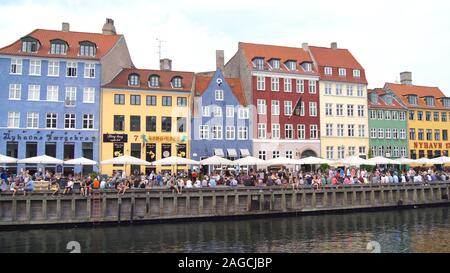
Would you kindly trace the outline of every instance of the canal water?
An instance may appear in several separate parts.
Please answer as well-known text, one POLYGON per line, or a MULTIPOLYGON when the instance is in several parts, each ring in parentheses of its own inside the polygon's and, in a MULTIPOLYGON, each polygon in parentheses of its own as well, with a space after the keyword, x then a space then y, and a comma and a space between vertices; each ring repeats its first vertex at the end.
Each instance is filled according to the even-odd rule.
POLYGON ((139 225, 114 227, 41 229, 21 231, 0 231, 0 253, 17 252, 69 252, 66 245, 73 240, 79 243, 81 252, 186 252, 190 253, 201 252, 274 252, 281 253, 330 252, 347 253, 372 252, 366 249, 369 242, 383 252, 445 252, 450 253, 450 207, 431 208, 391 211, 355 213, 340 215, 324 215, 248 220, 139 225))

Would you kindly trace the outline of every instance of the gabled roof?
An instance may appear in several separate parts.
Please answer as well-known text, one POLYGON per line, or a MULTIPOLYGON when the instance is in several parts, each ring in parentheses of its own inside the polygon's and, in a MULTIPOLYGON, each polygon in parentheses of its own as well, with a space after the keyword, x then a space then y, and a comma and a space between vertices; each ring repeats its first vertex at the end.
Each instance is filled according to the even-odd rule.
MULTIPOLYGON (((225 80, 230 87, 231 90, 238 101, 240 105, 246 105, 246 102, 244 94, 242 88, 241 82, 239 78, 225 78, 225 80)), ((195 96, 202 96, 207 89, 213 77, 199 75, 195 75, 195 96)))
POLYGON ((62 58, 85 59, 99 60, 106 55, 123 36, 121 35, 108 35, 97 33, 92 33, 82 32, 46 30, 42 29, 37 29, 24 37, 31 37, 40 41, 41 45, 36 53, 21 52, 21 39, 19 39, 15 42, 7 46, 0 49, 0 54, 23 56, 31 56, 41 57, 62 58), (49 54, 51 46, 50 41, 56 39, 63 40, 69 45, 66 55, 49 54), (80 41, 89 41, 95 43, 97 47, 96 55, 95 57, 85 56, 79 56, 80 41))
POLYGON ((444 93, 437 87, 418 86, 414 85, 410 85, 391 83, 386 83, 384 89, 387 90, 391 90, 398 98, 402 100, 403 103, 409 107, 414 108, 436 109, 437 108, 446 109, 450 109, 445 107, 442 102, 440 98, 445 98, 444 93), (408 99, 408 95, 418 95, 418 105, 413 105, 409 104, 408 99), (424 97, 431 96, 435 98, 435 106, 427 106, 424 97))
POLYGON ((386 104, 385 100, 382 97, 388 93, 383 89, 381 88, 377 88, 372 90, 368 90, 368 104, 369 108, 389 109, 393 109, 406 110, 407 108, 403 105, 398 102, 394 94, 392 94, 392 104, 386 104), (374 93, 378 95, 378 98, 377 103, 373 103, 370 98, 370 94, 371 94, 374 93))
POLYGON ((290 47, 273 45, 259 44, 239 42, 239 49, 243 50, 244 54, 251 69, 253 69, 253 65, 252 62, 254 58, 259 57, 264 58, 266 62, 272 59, 280 59, 280 69, 272 70, 279 72, 291 73, 300 74, 317 75, 317 72, 306 72, 300 67, 298 65, 307 62, 313 62, 313 61, 309 53, 302 48, 290 47), (292 71, 283 66, 286 61, 293 61, 294 59, 297 63, 297 71, 292 71))
POLYGON ((131 68, 127 68, 122 70, 111 82, 103 86, 105 88, 116 88, 120 89, 141 90, 150 90, 173 91, 186 91, 190 92, 192 89, 194 76, 193 72, 172 71, 162 70, 152 70, 131 68), (128 86, 129 75, 135 74, 139 75, 140 81, 140 86, 128 86), (160 78, 160 87, 150 87, 148 82, 151 75, 158 75, 160 78), (182 77, 182 88, 173 88, 171 84, 172 79, 177 76, 182 77))

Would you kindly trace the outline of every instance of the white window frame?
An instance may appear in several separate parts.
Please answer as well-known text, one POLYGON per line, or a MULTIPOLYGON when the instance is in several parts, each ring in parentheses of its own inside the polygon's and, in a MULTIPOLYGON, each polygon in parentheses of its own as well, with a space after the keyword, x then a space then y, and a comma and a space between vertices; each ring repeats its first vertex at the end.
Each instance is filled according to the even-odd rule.
POLYGON ((292 79, 290 78, 284 78, 284 92, 292 93, 290 92, 292 92, 292 79))
POLYGON ((318 125, 314 124, 311 124, 310 127, 310 138, 311 140, 315 140, 319 139, 319 134, 318 125))
POLYGON ((344 115, 344 104, 336 104, 336 116, 341 117, 345 116, 344 115))
POLYGON ((94 121, 94 115, 92 114, 83 114, 82 127, 82 129, 89 130, 91 130, 95 128, 94 121), (86 128, 85 128, 84 124, 85 126, 85 121, 87 121, 88 122, 88 128, 86 128), (91 128, 89 128, 89 127, 93 127, 91 128))
POLYGON ((280 86, 279 81, 280 83, 280 78, 278 77, 271 77, 271 91, 275 92, 279 92, 280 90, 280 86))
POLYGON ((10 74, 13 75, 22 75, 23 64, 23 60, 18 58, 11 58, 10 70, 10 74), (13 72, 13 67, 15 68, 15 72, 13 72))
POLYGON ((384 128, 378 128, 378 139, 384 139, 384 128))
POLYGON ((66 77, 71 78, 76 78, 78 75, 78 64, 77 62, 73 62, 69 61, 67 62, 66 63, 66 77), (75 76, 69 76, 69 69, 73 68, 71 69, 75 68, 75 76))
POLYGON ((344 77, 346 76, 346 69, 344 68, 339 68, 338 73, 339 76, 344 77))
POLYGON ((214 125, 212 128, 212 139, 217 140, 222 140, 223 138, 223 130, 221 125, 214 125))
POLYGON ((331 95, 332 93, 332 84, 328 83, 326 83, 325 86, 325 95, 331 95))
POLYGON ((332 67, 325 67, 324 70, 324 74, 330 76, 333 74, 332 71, 332 67))
POLYGON ((55 85, 49 85, 47 86, 46 101, 48 101, 57 102, 59 99, 59 86, 55 85))
POLYGON ((48 112, 50 113, 46 113, 45 128, 49 129, 53 129, 57 128, 58 124, 58 119, 57 121, 58 114, 53 112, 48 112), (53 120, 55 125, 54 127, 50 126, 51 127, 47 126, 50 119, 50 124, 54 123, 53 122, 53 120), (50 118, 49 116, 50 114, 50 118))
POLYGON ((293 108, 292 101, 284 101, 284 115, 287 116, 291 116, 292 114, 293 108))
POLYGON ((234 118, 234 106, 230 105, 226 105, 226 117, 229 118, 234 118))
POLYGON ((302 139, 302 140, 306 139, 306 128, 305 124, 298 124, 297 127, 297 137, 298 139, 302 139))
POLYGON ((238 110, 238 119, 242 119, 244 120, 249 119, 249 109, 245 107, 239 107, 238 110))
POLYGON ((371 128, 370 131, 370 138, 372 139, 376 139, 377 137, 377 128, 371 128))
POLYGON ((285 124, 285 139, 294 139, 294 133, 293 124, 285 124), (290 136, 289 137, 288 132, 290 132, 290 136))
POLYGON ((83 103, 95 103, 95 88, 91 87, 85 87, 83 90, 83 103))
POLYGON ((32 84, 28 85, 28 101, 39 101, 40 99, 40 85, 39 85, 32 84))
POLYGON ((353 85, 349 84, 347 84, 347 90, 346 88, 347 96, 353 96, 353 89, 354 89, 353 85))
POLYGON ((303 87, 305 87, 304 82, 304 80, 298 79, 296 81, 296 93, 304 93, 305 88, 303 87))
POLYGON ((57 60, 49 60, 48 63, 48 71, 47 76, 52 77, 59 77, 60 69, 60 62, 57 60))
POLYGON ((93 79, 95 79, 96 69, 96 64, 94 63, 84 63, 84 78, 93 79), (91 73, 92 72, 94 73, 91 73))
POLYGON ((218 101, 223 101, 224 99, 224 90, 220 89, 216 89, 218 90, 215 90, 215 100, 218 101))
POLYGON ((365 136, 365 125, 361 124, 359 124, 358 127, 358 135, 360 138, 364 138, 365 136))
POLYGON ((21 90, 22 85, 20 84, 10 84, 9 87, 9 92, 8 99, 11 100, 21 100, 21 90))
POLYGON ((8 116, 7 125, 8 128, 20 128, 20 112, 8 112, 8 116))
POLYGON ((248 140, 248 127, 244 126, 239 126, 238 129, 238 140, 248 140))
MULTIPOLYGON (((76 114, 74 113, 65 113, 64 118, 64 129, 76 129, 76 114), (73 128, 72 126, 66 127, 66 120, 73 121, 73 128)), ((72 122, 70 122, 69 125, 72 125, 72 122)))
POLYGON ((363 105, 358 105, 358 117, 364 117, 365 115, 365 106, 363 105))
POLYGON ((317 103, 315 102, 310 102, 309 105, 309 116, 314 117, 316 117, 318 113, 317 112, 317 103))
POLYGON ((334 157, 334 147, 332 146, 326 146, 326 153, 327 159, 332 160, 334 157))
POLYGON ((41 76, 41 70, 42 64, 41 60, 34 59, 30 59, 29 66, 29 75, 32 76, 41 76))
POLYGON ((340 137, 344 137, 344 124, 337 124, 337 136, 340 137))
POLYGON ((274 116, 279 116, 280 114, 280 101, 278 100, 272 100, 271 103, 271 115, 274 116))
POLYGON ((209 139, 209 126, 207 125, 200 125, 199 128, 199 139, 205 139, 205 140, 209 139))
POLYGON ((333 116, 333 104, 331 103, 326 103, 325 106, 325 115, 328 116, 333 116))
POLYGON ((333 124, 326 124, 326 136, 329 137, 333 136, 333 124))
POLYGON ((258 129, 258 139, 265 139, 267 138, 267 134, 266 125, 265 123, 258 123, 257 127, 258 129))
POLYGON ((65 89, 65 94, 64 98, 65 106, 68 106, 73 107, 76 105, 77 89, 76 87, 68 86, 65 89))
POLYGON ((336 94, 337 96, 341 96, 343 95, 342 88, 342 84, 336 84, 336 94))
POLYGON ((357 96, 359 97, 363 97, 364 95, 364 89, 363 85, 358 85, 357 88, 357 96))
POLYGON ((355 137, 355 125, 353 124, 348 124, 347 127, 347 136, 350 137, 355 137))
POLYGON ((317 89, 316 87, 317 81, 311 80, 308 81, 309 85, 309 94, 315 94, 317 93, 317 89))
POLYGON ((226 136, 225 134, 226 140, 235 140, 236 138, 235 126, 226 126, 226 136))
POLYGON ((361 71, 358 69, 354 69, 353 72, 353 77, 356 78, 360 78, 361 76, 361 71))
POLYGON ((272 139, 280 139, 280 124, 276 123, 272 123, 272 129, 271 133, 272 135, 272 139))
POLYGON ((213 111, 214 118, 215 117, 223 117, 223 114, 222 107, 218 106, 214 106, 213 111))
POLYGON ((267 113, 267 107, 266 100, 264 99, 257 99, 257 113, 260 115, 266 115, 267 113))
POLYGON ((211 115, 210 107, 208 106, 202 106, 202 116, 205 117, 210 117, 211 115))
POLYGON ((265 77, 263 76, 257 76, 257 90, 260 91, 264 91, 266 90, 265 83, 265 77))

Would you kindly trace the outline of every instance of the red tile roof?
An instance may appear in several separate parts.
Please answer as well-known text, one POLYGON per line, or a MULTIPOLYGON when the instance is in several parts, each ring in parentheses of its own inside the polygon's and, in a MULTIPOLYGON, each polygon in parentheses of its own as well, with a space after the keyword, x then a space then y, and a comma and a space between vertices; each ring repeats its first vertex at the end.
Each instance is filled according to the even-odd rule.
POLYGON ((434 109, 439 108, 448 110, 449 108, 444 107, 443 103, 442 103, 441 99, 446 97, 442 91, 437 87, 431 87, 411 85, 400 84, 390 83, 386 83, 384 88, 392 91, 397 97, 403 101, 403 103, 409 107, 415 108, 434 109), (408 95, 418 95, 418 105, 412 105, 408 103, 408 95), (427 106, 424 97, 431 96, 435 98, 435 106, 427 106))
POLYGON ((383 100, 382 95, 386 95, 386 91, 381 88, 377 88, 372 90, 368 90, 368 104, 369 108, 396 109, 406 110, 407 109, 404 105, 400 104, 393 96, 392 103, 393 104, 386 104, 385 100, 383 100), (378 94, 378 98, 377 103, 373 103, 370 98, 370 93, 374 93, 378 94))
POLYGON ((310 51, 313 56, 315 61, 319 67, 319 72, 322 80, 349 82, 367 84, 367 81, 364 69, 351 53, 348 49, 337 49, 321 47, 310 46, 310 51), (339 68, 346 68, 346 77, 339 76, 338 71, 339 68), (330 67, 334 68, 331 76, 324 73, 325 67, 330 67), (353 70, 360 70, 360 78, 353 77, 353 70))
MULTIPOLYGON (((237 99, 240 105, 246 105, 246 102, 244 94, 242 88, 241 82, 239 78, 225 78, 225 80, 230 87, 234 95, 237 99)), ((207 89, 213 77, 197 75, 195 77, 195 95, 197 96, 201 96, 207 89)))
POLYGON ((107 35, 96 33, 76 32, 70 31, 68 32, 51 30, 37 29, 24 37, 29 36, 38 40, 41 44, 39 50, 35 53, 21 52, 21 41, 20 39, 10 45, 7 46, 0 49, 0 54, 26 56, 48 57, 55 58, 65 58, 86 59, 99 60, 108 53, 123 35, 107 35), (69 48, 66 55, 62 55, 50 54, 50 41, 55 39, 61 39, 68 43, 69 48), (84 56, 78 56, 80 47, 78 43, 82 41, 89 41, 95 43, 97 47, 96 57, 84 56))
POLYGON ((268 68, 267 62, 271 59, 280 59, 280 69, 274 70, 276 69, 271 70, 274 71, 288 73, 302 74, 313 75, 317 75, 317 72, 306 72, 298 65, 305 62, 313 62, 313 61, 309 53, 302 48, 289 47, 272 45, 258 44, 239 42, 239 49, 242 49, 247 59, 248 65, 253 69, 253 64, 252 62, 255 57, 260 57, 265 59, 266 65, 264 65, 268 68), (297 65, 297 71, 292 71, 286 68, 283 64, 289 60, 296 61, 297 65))
POLYGON ((170 71, 162 70, 150 70, 142 69, 131 68, 127 69, 124 69, 109 83, 102 87, 109 88, 114 88, 136 90, 151 90, 174 91, 186 91, 191 92, 193 84, 194 74, 193 72, 170 71), (129 74, 138 74, 140 78, 140 86, 129 86, 128 84, 129 74), (158 75, 160 78, 160 87, 150 87, 148 83, 150 75, 158 75), (173 88, 171 84, 172 79, 176 76, 180 76, 182 79, 182 88, 173 88))

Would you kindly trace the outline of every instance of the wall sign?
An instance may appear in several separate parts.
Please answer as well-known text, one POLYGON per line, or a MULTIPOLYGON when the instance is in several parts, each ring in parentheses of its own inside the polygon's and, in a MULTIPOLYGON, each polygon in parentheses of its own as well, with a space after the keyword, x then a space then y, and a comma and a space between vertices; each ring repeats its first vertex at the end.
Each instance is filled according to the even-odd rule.
POLYGON ((146 143, 145 145, 146 161, 151 162, 157 161, 156 160, 156 144, 154 143, 146 143))
POLYGON ((170 144, 161 144, 162 150, 161 148, 162 155, 161 153, 161 158, 166 158, 171 156, 171 149, 172 145, 170 144))
POLYGON ((450 149, 450 143, 429 142, 428 142, 414 142, 414 149, 450 149))
POLYGON ((103 134, 103 142, 108 143, 124 143, 128 142, 128 135, 126 134, 103 134))

